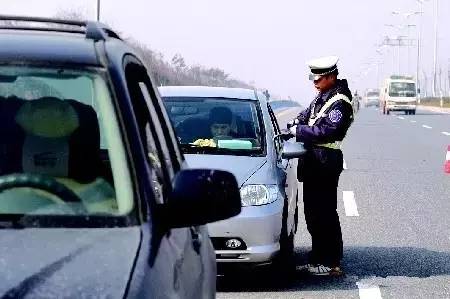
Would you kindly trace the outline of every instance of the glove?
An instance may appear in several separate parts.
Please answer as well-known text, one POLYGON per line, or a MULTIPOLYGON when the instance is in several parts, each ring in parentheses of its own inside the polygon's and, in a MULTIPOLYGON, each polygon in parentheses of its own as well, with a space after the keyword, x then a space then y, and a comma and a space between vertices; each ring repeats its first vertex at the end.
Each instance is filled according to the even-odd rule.
POLYGON ((290 133, 294 136, 298 135, 297 134, 297 125, 293 125, 295 126, 291 126, 289 129, 290 133))
POLYGON ((292 134, 290 130, 286 129, 282 129, 280 133, 281 133, 280 138, 285 141, 286 141, 296 136, 292 134))
POLYGON ((293 120, 292 120, 287 123, 287 129, 289 129, 294 126, 298 124, 299 124, 299 120, 297 118, 293 120))

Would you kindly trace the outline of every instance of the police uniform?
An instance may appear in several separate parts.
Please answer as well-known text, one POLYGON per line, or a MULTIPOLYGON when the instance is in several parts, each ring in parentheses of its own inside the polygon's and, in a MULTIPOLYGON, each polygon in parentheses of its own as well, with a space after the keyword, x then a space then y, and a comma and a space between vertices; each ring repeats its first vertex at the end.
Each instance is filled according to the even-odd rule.
MULTIPOLYGON (((328 91, 319 93, 306 110, 302 111, 292 123, 290 129, 298 141, 304 143, 307 152, 299 162, 298 173, 299 181, 303 181, 303 191, 304 211, 307 228, 312 238, 312 250, 309 257, 309 263, 323 265, 327 267, 340 267, 340 260, 342 259, 343 247, 339 217, 337 211, 337 189, 339 178, 343 168, 343 157, 340 146, 353 120, 352 95, 345 80, 337 80, 335 85, 328 91)), ((310 79, 317 80, 323 75, 337 71, 337 57, 325 57, 308 62, 311 70, 310 79)))

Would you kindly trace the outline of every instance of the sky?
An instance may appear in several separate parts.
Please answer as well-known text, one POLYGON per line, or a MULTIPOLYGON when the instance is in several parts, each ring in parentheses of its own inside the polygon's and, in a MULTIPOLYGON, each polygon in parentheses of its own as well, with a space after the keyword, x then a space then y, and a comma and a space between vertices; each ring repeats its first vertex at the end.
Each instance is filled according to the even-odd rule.
MULTIPOLYGON (((427 77, 427 92, 431 94, 431 80, 433 68, 434 22, 438 19, 438 42, 437 69, 441 71, 442 90, 449 94, 450 55, 450 0, 428 0, 423 6, 424 13, 407 18, 402 14, 419 11, 420 7, 418 0, 307 0, 144 0, 101 0, 101 19, 124 36, 133 38, 161 53, 169 60, 178 53, 184 57, 187 63, 222 68, 233 77, 256 85, 284 98, 289 97, 304 104, 311 101, 315 91, 308 77, 307 61, 320 56, 335 55, 340 57, 339 65, 340 77, 348 79, 351 90, 361 93, 367 88, 376 88, 390 73, 407 72, 415 76, 417 56, 417 36, 422 21, 422 37, 420 77, 423 83, 427 77), (398 27, 407 24, 416 26, 409 26, 409 34, 415 45, 400 48, 400 56, 398 47, 379 48, 386 36, 394 37, 408 35, 408 29, 398 27), (434 18, 435 1, 439 1, 439 17, 434 18), (401 13, 394 16, 393 11, 401 13)), ((96 0, 0 0, 0 13, 51 17, 63 11, 78 11, 93 20, 96 15, 96 0)))

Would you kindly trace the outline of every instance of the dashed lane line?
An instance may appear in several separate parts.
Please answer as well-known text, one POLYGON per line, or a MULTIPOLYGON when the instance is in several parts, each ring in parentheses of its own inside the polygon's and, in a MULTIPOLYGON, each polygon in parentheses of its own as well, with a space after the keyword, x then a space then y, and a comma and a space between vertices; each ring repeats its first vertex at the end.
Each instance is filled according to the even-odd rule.
POLYGON ((428 129, 432 129, 433 128, 427 125, 423 125, 421 126, 428 129))
POLYGON ((406 119, 405 118, 401 116, 397 117, 402 120, 406 119))
POLYGON ((450 136, 450 133, 445 131, 441 132, 443 135, 450 136))
POLYGON ((344 205, 346 216, 354 217, 359 215, 357 207, 355 200, 354 192, 352 191, 343 191, 343 197, 344 205))
POLYGON ((382 299, 381 292, 378 286, 376 285, 366 284, 358 282, 355 284, 357 284, 359 291, 359 295, 360 299, 382 299))
POLYGON ((409 121, 412 123, 417 123, 417 121, 413 120, 409 121))

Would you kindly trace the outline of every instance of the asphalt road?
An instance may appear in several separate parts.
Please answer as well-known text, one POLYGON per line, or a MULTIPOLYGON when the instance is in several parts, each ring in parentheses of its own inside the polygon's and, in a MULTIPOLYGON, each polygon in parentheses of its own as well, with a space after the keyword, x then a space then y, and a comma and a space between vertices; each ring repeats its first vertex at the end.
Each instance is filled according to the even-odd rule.
MULTIPOLYGON (((341 176, 338 198, 338 211, 340 216, 344 242, 344 253, 343 266, 346 276, 339 278, 321 277, 306 277, 298 273, 293 281, 281 287, 273 286, 262 277, 251 272, 235 280, 219 280, 217 298, 224 298, 427 298, 450 298, 450 175, 443 172, 447 147, 450 141, 450 127, 450 114, 441 114, 418 110, 416 115, 405 115, 396 112, 388 116, 373 108, 363 108, 357 115, 344 143, 343 150, 347 168, 341 176)), ((299 265, 305 262, 305 256, 310 247, 310 240, 303 218, 300 213, 300 228, 296 236, 296 261, 299 265)), ((278 117, 281 127, 299 111, 292 109, 279 112, 278 117)))

